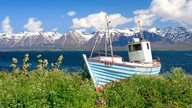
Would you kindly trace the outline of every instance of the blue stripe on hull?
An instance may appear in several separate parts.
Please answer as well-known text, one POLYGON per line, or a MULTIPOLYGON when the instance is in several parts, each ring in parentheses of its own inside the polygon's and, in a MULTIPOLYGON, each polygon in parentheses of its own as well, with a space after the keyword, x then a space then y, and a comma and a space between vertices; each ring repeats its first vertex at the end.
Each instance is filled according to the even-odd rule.
POLYGON ((155 68, 145 68, 135 67, 129 66, 131 67, 127 66, 115 65, 106 65, 103 63, 99 62, 89 61, 89 64, 90 66, 93 65, 91 66, 104 67, 106 68, 113 67, 113 71, 115 69, 120 69, 126 71, 131 71, 133 74, 133 72, 140 73, 140 72, 143 73, 148 73, 151 72, 152 74, 155 68), (128 67, 130 68, 127 68, 128 67), (143 70, 144 69, 146 70, 143 70))
POLYGON ((116 80, 125 79, 123 78, 129 77, 136 74, 155 75, 159 73, 160 71, 160 67, 154 68, 133 67, 129 66, 115 65, 105 65, 104 63, 100 62, 93 61, 87 60, 85 55, 83 55, 90 74, 94 83, 95 87, 97 88, 116 80))

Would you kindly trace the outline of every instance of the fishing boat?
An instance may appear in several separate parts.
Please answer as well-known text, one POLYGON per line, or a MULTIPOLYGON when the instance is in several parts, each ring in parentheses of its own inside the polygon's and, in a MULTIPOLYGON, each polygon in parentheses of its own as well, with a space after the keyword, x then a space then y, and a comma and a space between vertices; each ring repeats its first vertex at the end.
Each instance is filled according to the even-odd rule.
MULTIPOLYGON (((105 40, 109 39, 109 43, 111 55, 107 53, 107 44, 105 44, 105 52, 94 52, 95 47, 97 44, 97 39, 92 49, 90 56, 88 58, 85 53, 82 55, 84 60, 84 63, 90 75, 96 89, 98 91, 115 81, 119 81, 128 77, 135 75, 158 75, 160 71, 161 67, 160 59, 159 58, 155 60, 152 59, 151 46, 149 41, 145 40, 141 29, 140 30, 140 38, 133 38, 132 42, 128 43, 128 53, 129 61, 125 61, 124 62, 123 57, 116 55, 113 54, 113 51, 111 37, 109 31, 109 22, 106 15, 106 18, 108 34, 107 36, 106 34, 105 40)), ((140 20, 139 23, 139 29, 140 27, 140 20)))

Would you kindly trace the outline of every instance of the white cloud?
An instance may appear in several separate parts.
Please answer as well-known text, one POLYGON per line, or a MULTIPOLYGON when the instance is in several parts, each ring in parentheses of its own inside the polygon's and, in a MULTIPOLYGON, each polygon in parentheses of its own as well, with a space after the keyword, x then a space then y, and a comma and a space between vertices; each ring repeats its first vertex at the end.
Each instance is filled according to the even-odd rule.
POLYGON ((148 11, 150 10, 136 10, 138 11, 134 11, 134 13, 136 16, 134 18, 135 23, 138 23, 136 22, 140 21, 140 23, 142 26, 146 26, 144 25, 148 26, 152 25, 155 20, 156 20, 155 15, 152 14, 148 11))
MULTIPOLYGON (((100 12, 100 13, 91 14, 84 18, 79 18, 81 19, 75 18, 71 21, 73 22, 72 28, 93 28, 97 30, 99 29, 103 29, 106 28, 106 24, 105 15, 108 13, 104 12, 100 12)), ((127 18, 118 13, 116 14, 112 14, 108 15, 109 19, 110 22, 111 20, 110 26, 113 27, 118 27, 116 26, 121 25, 132 21, 132 19, 131 18, 127 18)))
POLYGON ((58 31, 58 28, 56 27, 51 30, 51 31, 55 32, 58 31))
POLYGON ((39 32, 44 30, 42 27, 42 22, 41 21, 36 19, 37 18, 29 18, 27 24, 24 25, 24 29, 31 32, 39 32))
POLYGON ((136 22, 136 19, 140 19, 143 23, 144 21, 144 25, 151 25, 156 19, 160 19, 162 21, 172 21, 177 22, 181 24, 188 25, 192 24, 192 16, 191 12, 192 8, 192 0, 153 0, 149 8, 144 10, 137 10, 133 13, 136 15, 135 20, 136 22))
POLYGON ((2 31, 7 34, 12 34, 13 30, 13 29, 10 24, 10 21, 8 16, 6 16, 4 20, 2 22, 2 31))
POLYGON ((76 14, 76 12, 74 11, 70 11, 66 14, 69 16, 75 16, 76 14))

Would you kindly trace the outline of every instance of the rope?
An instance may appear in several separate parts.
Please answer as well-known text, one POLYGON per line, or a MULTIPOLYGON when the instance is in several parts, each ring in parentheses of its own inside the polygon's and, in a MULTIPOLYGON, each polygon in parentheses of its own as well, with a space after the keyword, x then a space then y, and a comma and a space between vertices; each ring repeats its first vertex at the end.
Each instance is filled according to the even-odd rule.
POLYGON ((101 37, 99 35, 96 40, 92 49, 91 54, 89 58, 91 58, 95 49, 96 46, 99 38, 101 37))
POLYGON ((105 34, 105 57, 107 57, 107 40, 108 42, 107 34, 105 34))

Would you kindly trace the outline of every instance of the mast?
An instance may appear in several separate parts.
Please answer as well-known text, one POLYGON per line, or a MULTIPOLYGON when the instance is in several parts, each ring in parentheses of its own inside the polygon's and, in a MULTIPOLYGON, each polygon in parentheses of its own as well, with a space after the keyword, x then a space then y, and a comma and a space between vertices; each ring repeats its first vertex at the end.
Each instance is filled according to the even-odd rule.
MULTIPOLYGON (((106 33, 105 38, 105 57, 107 57, 107 47, 108 35, 106 33)), ((107 26, 108 24, 107 19, 107 15, 105 15, 106 21, 107 26)), ((107 31, 108 29, 108 25, 106 29, 107 31)))
MULTIPOLYGON (((113 60, 113 53, 112 42, 109 30, 109 25, 110 21, 108 21, 108 17, 109 16, 105 15, 107 26, 107 30, 108 34, 107 38, 109 38, 109 40, 111 52, 112 62, 113 60)), ((107 47, 107 45, 105 46, 107 47)), ((107 49, 108 48, 106 48, 106 49, 107 49)))
POLYGON ((140 33, 140 37, 142 41, 144 38, 143 31, 141 29, 141 23, 139 19, 138 22, 138 28, 140 33))

